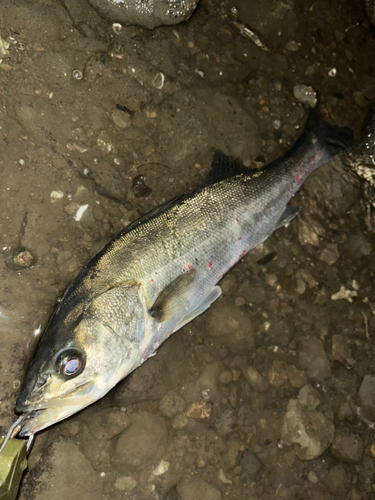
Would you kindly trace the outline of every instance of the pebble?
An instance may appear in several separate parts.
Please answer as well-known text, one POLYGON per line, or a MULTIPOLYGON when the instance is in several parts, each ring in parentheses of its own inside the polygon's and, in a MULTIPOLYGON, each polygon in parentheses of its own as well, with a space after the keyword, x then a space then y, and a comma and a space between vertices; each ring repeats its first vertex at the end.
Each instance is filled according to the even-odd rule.
POLYGON ((331 266, 336 263, 340 255, 338 251, 338 249, 337 244, 333 244, 329 243, 322 252, 320 256, 320 260, 331 266))
POLYGON ((301 103, 306 106, 312 108, 314 108, 317 104, 318 100, 316 91, 310 86, 302 85, 296 85, 293 90, 295 98, 301 103))
POLYGON ((333 494, 339 496, 336 498, 345 498, 345 494, 350 487, 351 481, 350 475, 343 464, 337 464, 330 470, 326 479, 325 482, 328 488, 329 492, 333 494))
POLYGON ((172 427, 177 430, 181 429, 187 426, 188 422, 188 420, 185 414, 181 413, 181 414, 175 416, 172 421, 172 427))
POLYGON ((307 411, 298 400, 290 400, 287 408, 287 412, 284 418, 281 434, 283 443, 287 445, 297 444, 296 451, 299 458, 303 460, 311 460, 320 456, 329 446, 333 441, 335 429, 333 423, 326 418, 323 414, 316 411, 307 411))
POLYGON ((233 375, 231 370, 224 370, 220 375, 219 380, 220 378, 220 382, 226 385, 231 383, 233 380, 233 375))
POLYGON ((156 415, 152 415, 146 412, 143 412, 132 415, 131 420, 131 426, 122 433, 117 440, 112 457, 112 461, 117 468, 121 470, 129 466, 139 466, 144 464, 155 458, 158 454, 163 452, 164 446, 167 436, 167 430, 163 419, 156 415))
POLYGON ((331 368, 321 340, 316 337, 312 337, 308 338, 305 338, 300 341, 299 348, 299 360, 301 367, 305 372, 308 378, 316 382, 320 382, 331 376, 331 368))
POLYGON ((308 474, 308 478, 311 483, 316 484, 318 483, 319 479, 316 473, 312 471, 311 470, 308 474))
POLYGON ((157 467, 153 470, 152 474, 155 476, 159 476, 162 475, 169 470, 170 464, 170 463, 164 460, 161 460, 157 467))
POLYGON ((288 376, 285 367, 285 363, 282 361, 274 361, 268 373, 268 380, 271 386, 276 387, 276 388, 280 387, 288 380, 288 376))
POLYGON ((296 41, 292 40, 288 42, 285 47, 286 49, 292 52, 297 52, 299 49, 299 47, 296 41))
POLYGON ((349 369, 353 367, 356 361, 352 357, 351 352, 347 344, 346 338, 341 334, 336 334, 332 336, 332 353, 333 359, 339 362, 345 366, 349 369))
POLYGON ((132 122, 131 118, 129 114, 119 109, 115 109, 111 114, 111 118, 114 124, 120 128, 124 128, 123 129, 127 128, 131 126, 132 122))
POLYGON ((86 424, 94 437, 100 440, 109 440, 118 435, 130 426, 131 422, 130 417, 125 413, 116 409, 105 409, 96 412, 88 417, 86 421, 86 424))
POLYGON ((290 384, 295 388, 300 388, 304 386, 307 382, 307 378, 305 372, 297 369, 294 365, 286 365, 286 371, 290 384))
POLYGON ((367 418, 374 422, 375 418, 375 375, 366 375, 363 380, 360 387, 359 391, 360 405, 363 411, 367 418))
POLYGON ((242 469, 243 473, 247 476, 247 479, 251 481, 255 480, 262 468, 263 464, 257 455, 253 453, 249 450, 245 450, 242 457, 240 462, 242 469))
POLYGON ((299 240, 302 246, 303 245, 308 245, 319 246, 319 237, 317 233, 313 231, 310 224, 307 220, 301 218, 299 219, 298 234, 299 240))
POLYGON ((363 455, 363 442, 361 438, 356 434, 352 433, 346 429, 342 429, 340 430, 336 430, 335 436, 333 442, 331 446, 331 452, 334 457, 346 463, 355 463, 360 461, 363 455))
POLYGON ((305 386, 301 388, 298 395, 298 399, 303 406, 310 411, 313 410, 319 405, 320 401, 320 395, 318 391, 314 389, 311 385, 305 385, 305 386))
POLYGON ((237 297, 235 300, 235 306, 237 307, 241 307, 246 304, 246 300, 242 297, 237 297))
POLYGON ((237 414, 233 409, 227 409, 220 412, 216 415, 215 423, 217 432, 221 436, 225 436, 231 433, 234 429, 238 421, 237 414))
POLYGON ((191 405, 186 413, 186 416, 193 419, 198 419, 203 420, 207 419, 211 416, 212 406, 211 404, 206 401, 202 399, 202 400, 194 402, 191 405))
POLYGON ((222 500, 222 496, 220 491, 210 484, 199 477, 195 476, 191 476, 191 473, 186 473, 181 480, 177 486, 177 491, 181 498, 181 500, 195 500, 199 499, 210 500, 222 500))
POLYGON ((253 389, 259 392, 266 392, 269 386, 268 382, 255 368, 251 367, 247 367, 242 369, 242 372, 246 380, 253 389))
POLYGON ((17 271, 25 269, 30 267, 36 263, 37 259, 30 251, 24 248, 19 246, 15 248, 8 247, 4 252, 4 260, 7 267, 12 270, 17 271))
POLYGON ((115 483, 115 488, 121 491, 129 492, 133 490, 137 485, 137 481, 131 476, 122 476, 117 479, 115 483))
POLYGON ((167 417, 171 418, 184 411, 185 407, 185 402, 175 391, 171 390, 162 398, 159 404, 159 408, 162 414, 167 417))

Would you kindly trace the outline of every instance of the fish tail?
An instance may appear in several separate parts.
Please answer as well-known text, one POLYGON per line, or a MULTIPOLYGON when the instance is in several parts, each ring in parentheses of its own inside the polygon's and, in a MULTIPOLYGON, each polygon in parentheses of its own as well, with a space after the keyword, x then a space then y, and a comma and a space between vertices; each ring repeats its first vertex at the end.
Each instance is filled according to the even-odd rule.
POLYGON ((312 133, 317 139, 319 144, 325 151, 328 160, 339 154, 345 150, 354 146, 355 142, 353 131, 348 127, 340 127, 331 125, 325 121, 318 107, 315 107, 309 114, 305 127, 305 134, 309 134, 312 133))

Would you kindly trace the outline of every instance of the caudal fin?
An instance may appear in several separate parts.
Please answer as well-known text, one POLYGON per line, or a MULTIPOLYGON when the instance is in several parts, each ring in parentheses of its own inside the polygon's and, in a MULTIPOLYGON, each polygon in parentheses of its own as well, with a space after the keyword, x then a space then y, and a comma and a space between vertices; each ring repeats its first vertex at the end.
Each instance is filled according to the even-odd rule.
POLYGON ((318 140, 320 145, 325 149, 330 158, 355 145, 355 141, 353 131, 347 127, 339 127, 328 124, 322 116, 318 107, 311 110, 305 125, 305 134, 313 133, 318 140))

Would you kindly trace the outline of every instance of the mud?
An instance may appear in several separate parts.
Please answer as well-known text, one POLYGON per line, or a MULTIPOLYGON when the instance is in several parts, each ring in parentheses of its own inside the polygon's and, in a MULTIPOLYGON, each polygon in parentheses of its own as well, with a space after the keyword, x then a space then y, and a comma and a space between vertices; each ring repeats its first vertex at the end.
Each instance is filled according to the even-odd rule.
MULTIPOLYGON (((246 165, 256 168, 286 152, 301 131, 307 113, 294 88, 305 84, 317 93, 323 114, 334 124, 351 126, 358 137, 375 97, 375 38, 362 4, 352 1, 311 2, 238 0, 219 2, 202 0, 189 22, 151 31, 127 26, 116 32, 87 2, 3 0, 0 10, 0 36, 11 44, 0 66, 0 175, 0 234, 3 257, 0 261, 0 431, 9 429, 20 383, 39 336, 64 290, 82 266, 122 227, 162 202, 198 186, 208 170, 216 147, 241 159, 246 165), (254 29, 269 53, 245 37, 232 22, 233 17, 254 29)), ((253 499, 371 500, 375 494, 374 271, 374 222, 362 183, 338 160, 321 168, 305 184, 293 202, 304 208, 295 220, 242 260, 222 281, 223 296, 207 312, 170 338, 154 356, 97 404, 36 436, 19 500, 99 499, 232 500, 253 499)))

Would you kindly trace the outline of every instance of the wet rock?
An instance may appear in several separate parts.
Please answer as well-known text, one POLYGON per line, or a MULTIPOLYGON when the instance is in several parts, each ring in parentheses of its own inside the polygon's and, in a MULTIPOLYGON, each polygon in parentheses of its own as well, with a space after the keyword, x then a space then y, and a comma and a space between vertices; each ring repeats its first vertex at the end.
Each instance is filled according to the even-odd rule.
POLYGON ((344 428, 345 429, 336 430, 335 436, 333 442, 331 446, 331 452, 334 457, 344 462, 349 463, 355 463, 360 461, 362 457, 363 453, 363 442, 361 438, 357 435, 344 428))
POLYGON ((96 8, 101 15, 111 21, 128 25, 138 25, 150 29, 164 25, 173 25, 181 22, 189 18, 193 12, 199 0, 180 0, 176 1, 170 0, 165 1, 157 0, 144 0, 142 3, 135 0, 124 0, 120 2, 108 0, 89 0, 92 6, 96 8))
POLYGON ((131 426, 118 437, 111 459, 113 464, 120 470, 128 466, 132 466, 136 467, 147 463, 160 456, 163 452, 167 436, 167 430, 164 421, 161 417, 144 412, 132 415, 131 420, 131 426))
POLYGON ((186 415, 182 413, 175 416, 172 421, 172 427, 177 430, 186 427, 188 423, 188 419, 186 415))
POLYGON ((19 246, 15 248, 8 247, 4 252, 4 260, 6 265, 9 269, 17 271, 28 268, 35 264, 37 260, 36 256, 31 253, 30 251, 23 247, 19 246))
POLYGON ((308 245, 319 246, 319 237, 312 227, 309 221, 301 218, 299 219, 298 234, 299 240, 302 245, 308 245))
POLYGON ((243 351, 244 348, 251 350, 254 346, 254 333, 252 324, 248 314, 245 314, 241 309, 223 305, 219 308, 212 308, 205 314, 206 329, 209 334, 216 337, 220 337, 220 341, 221 341, 230 347, 235 350, 243 351))
POLYGON ((242 466, 243 473, 246 475, 248 480, 254 481, 260 472, 262 468, 263 464, 256 454, 253 453, 249 450, 245 450, 241 459, 240 465, 242 466))
POLYGON ((98 411, 92 412, 87 419, 86 423, 90 431, 94 437, 100 440, 108 440, 119 434, 129 427, 131 422, 130 417, 125 413, 119 410, 113 409, 105 409, 98 411))
POLYGON ((269 386, 268 382, 255 368, 251 367, 246 367, 242 369, 242 372, 246 380, 253 389, 259 392, 266 392, 269 386))
POLYGON ((360 405, 363 411, 367 418, 374 422, 375 418, 375 375, 366 375, 363 380, 360 387, 359 391, 360 405))
POLYGON ((162 414, 167 417, 171 418, 182 412, 185 408, 185 401, 174 391, 170 391, 160 400, 159 408, 162 414))
POLYGON ((302 371, 297 369, 294 365, 286 365, 286 371, 290 384, 295 388, 300 388, 304 386, 307 382, 307 378, 305 372, 302 371))
POLYGON ((203 399, 196 402, 193 402, 186 413, 186 416, 193 419, 198 419, 203 420, 207 419, 211 416, 212 406, 212 405, 203 399))
POLYGON ((312 108, 316 106, 318 101, 317 98, 317 94, 314 89, 310 86, 302 85, 296 85, 293 90, 295 98, 301 103, 308 107, 312 108))
POLYGON ((115 483, 115 488, 121 491, 129 492, 133 490, 137 485, 137 481, 131 476, 122 476, 117 479, 115 483))
POLYGON ((131 118, 129 114, 119 109, 115 109, 111 114, 111 118, 114 123, 120 128, 126 128, 131 126, 132 122, 131 118))
POLYGON ((220 375, 220 382, 226 385, 231 383, 233 380, 233 375, 231 370, 224 370, 220 375))
POLYGON ((296 453, 301 460, 311 460, 320 456, 329 446, 333 441, 335 429, 333 423, 326 418, 323 414, 316 411, 307 411, 298 400, 290 400, 288 405, 287 412, 284 418, 282 429, 282 440, 287 445, 297 444, 296 453))
POLYGON ((298 395, 298 399, 300 402, 306 409, 311 410, 315 410, 315 408, 319 405, 320 401, 320 396, 318 392, 310 385, 305 385, 305 386, 301 388, 298 395))
POLYGON ((281 361, 274 361, 271 368, 268 373, 268 380, 270 384, 271 385, 275 387, 280 387, 288 380, 288 376, 285 367, 285 363, 281 361))
POLYGON ((320 260, 331 266, 336 263, 336 262, 340 256, 338 249, 337 244, 328 244, 322 252, 320 256, 320 260))
POLYGON ((136 197, 146 197, 150 195, 152 191, 150 187, 146 185, 144 176, 143 175, 139 175, 133 178, 132 187, 133 192, 136 197))
POLYGON ((77 485, 85 484, 85 494, 92 500, 102 500, 102 481, 99 474, 93 470, 89 461, 82 453, 77 445, 69 441, 58 441, 53 444, 49 452, 51 456, 48 461, 48 480, 43 481, 37 496, 38 500, 67 500, 82 500, 82 491, 77 485))
POLYGON ((297 52, 299 49, 299 47, 296 41, 292 40, 288 42, 285 47, 286 49, 292 52, 297 52))
POLYGON ((305 372, 308 378, 315 381, 320 382, 331 376, 331 370, 329 362, 322 343, 319 338, 313 337, 301 339, 299 347, 299 361, 302 368, 305 372))
POLYGON ((325 482, 330 493, 337 495, 342 495, 337 498, 343 498, 343 495, 350 489, 351 480, 350 475, 343 464, 339 464, 331 468, 325 481, 325 482))
POLYGON ((222 496, 220 491, 202 479, 198 477, 191 476, 190 473, 186 473, 176 488, 182 500, 196 500, 200 498, 206 500, 221 500, 222 496))
POLYGON ((351 355, 351 352, 347 344, 346 339, 342 334, 336 334, 332 336, 332 351, 333 359, 340 362, 345 366, 350 369, 354 366, 355 362, 351 355))
POLYGON ((233 431, 238 419, 237 418, 237 414, 234 410, 230 409, 226 409, 222 412, 219 408, 218 414, 216 415, 215 422, 217 431, 220 436, 225 436, 229 434, 233 431))

